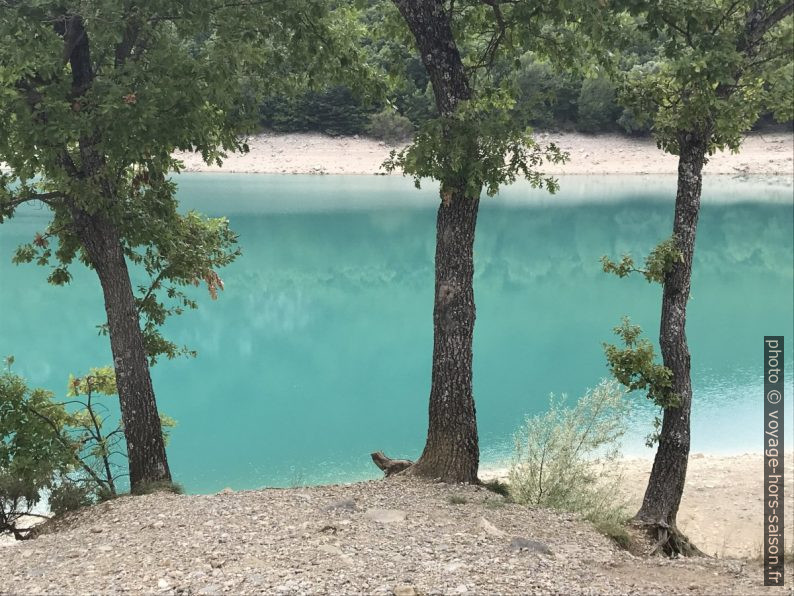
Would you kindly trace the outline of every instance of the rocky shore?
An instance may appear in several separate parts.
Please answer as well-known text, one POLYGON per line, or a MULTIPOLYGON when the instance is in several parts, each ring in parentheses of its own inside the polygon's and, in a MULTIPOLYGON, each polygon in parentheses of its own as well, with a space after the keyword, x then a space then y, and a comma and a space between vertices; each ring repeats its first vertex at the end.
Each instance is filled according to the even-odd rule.
POLYGON ((213 495, 182 496, 163 493, 139 497, 123 497, 71 514, 50 532, 28 541, 5 544, 1 550, 0 594, 394 594, 400 596, 422 594, 765 594, 789 592, 762 587, 760 564, 756 561, 721 559, 677 560, 631 555, 574 515, 513 505, 484 487, 424 483, 402 477, 345 485, 234 492, 228 489, 213 495))

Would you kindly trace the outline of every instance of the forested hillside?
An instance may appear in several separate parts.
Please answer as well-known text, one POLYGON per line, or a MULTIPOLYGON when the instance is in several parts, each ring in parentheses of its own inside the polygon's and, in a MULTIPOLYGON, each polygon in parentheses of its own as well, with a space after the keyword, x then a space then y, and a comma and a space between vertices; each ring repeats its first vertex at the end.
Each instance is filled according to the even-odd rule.
MULTIPOLYGON (((349 86, 341 85, 318 86, 294 96, 271 95, 260 105, 261 124, 264 129, 279 132, 320 132, 332 135, 368 135, 391 143, 407 140, 416 128, 435 116, 432 93, 424 67, 412 48, 391 37, 383 38, 383 32, 396 28, 393 3, 386 0, 340 0, 338 9, 357 8, 356 16, 369 35, 364 39, 364 47, 370 67, 388 76, 388 89, 380 98, 364 97, 349 86)), ((514 60, 498 59, 494 67, 493 86, 514 85, 516 102, 512 112, 518 124, 538 129, 598 133, 613 132, 631 135, 648 135, 651 128, 649 115, 641 115, 621 106, 616 83, 601 69, 596 66, 599 57, 593 56, 593 64, 589 69, 580 63, 566 70, 531 51, 514 60)), ((667 40, 663 35, 652 41, 643 34, 626 42, 617 59, 620 73, 633 71, 652 72, 658 69, 659 50, 667 40)), ((768 111, 759 118, 755 128, 780 125, 768 111)))

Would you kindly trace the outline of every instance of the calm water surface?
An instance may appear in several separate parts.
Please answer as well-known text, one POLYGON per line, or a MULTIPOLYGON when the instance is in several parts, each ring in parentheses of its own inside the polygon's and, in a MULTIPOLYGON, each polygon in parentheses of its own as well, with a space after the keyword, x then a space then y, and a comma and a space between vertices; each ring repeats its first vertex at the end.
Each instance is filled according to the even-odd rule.
MULTIPOLYGON (((172 471, 189 491, 346 481, 378 476, 367 455, 376 448, 403 457, 418 457, 424 442, 432 344, 433 266, 436 194, 432 184, 420 191, 401 178, 186 174, 179 177, 182 205, 212 215, 228 215, 245 255, 221 273, 227 289, 215 303, 202 291, 200 309, 168 322, 167 335, 199 351, 199 358, 161 362, 152 371, 160 409, 178 420, 169 449, 172 471)), ((546 410, 550 392, 578 396, 607 374, 601 345, 625 313, 657 339, 661 288, 639 279, 620 280, 600 272, 600 255, 645 254, 671 231, 674 177, 563 177, 561 193, 553 197, 518 184, 493 199, 483 199, 475 251, 477 315, 474 381, 484 463, 494 463, 509 455, 512 434, 526 415, 546 410)), ((706 179, 688 327, 694 379, 693 450, 738 453, 761 448, 763 334, 786 335, 787 394, 792 400, 793 213, 791 180, 767 178, 742 182, 716 176, 706 179)), ((12 250, 46 225, 48 212, 30 208, 0 227, 0 354, 15 354, 15 370, 36 385, 64 394, 68 374, 111 363, 108 341, 95 333, 104 316, 100 287, 94 273, 76 266, 70 287, 47 287, 45 269, 10 264, 12 250)), ((654 411, 638 395, 627 452, 651 454, 642 444, 654 411)))

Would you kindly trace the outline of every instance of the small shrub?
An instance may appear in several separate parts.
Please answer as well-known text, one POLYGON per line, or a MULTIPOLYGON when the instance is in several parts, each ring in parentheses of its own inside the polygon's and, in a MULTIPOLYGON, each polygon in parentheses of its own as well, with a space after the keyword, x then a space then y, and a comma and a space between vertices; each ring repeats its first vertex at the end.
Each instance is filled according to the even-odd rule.
POLYGON ((629 517, 623 509, 615 509, 610 515, 592 516, 585 518, 592 522, 597 531, 611 539, 619 546, 624 549, 629 550, 632 545, 631 537, 626 527, 629 517))
POLYGON ((130 493, 137 496, 143 495, 147 495, 159 492, 167 492, 175 494, 184 494, 184 489, 180 484, 167 481, 153 481, 138 483, 135 488, 130 493))
POLYGON ((450 495, 447 500, 449 504, 456 505, 460 505, 465 504, 469 501, 466 498, 460 495, 450 495))
POLYGON ((504 507, 507 502, 507 499, 486 499, 484 502, 484 506, 486 509, 495 510, 504 507))
POLYGON ((515 435, 515 454, 509 474, 510 495, 514 501, 521 504, 539 506, 579 513, 601 531, 619 542, 629 538, 622 526, 628 518, 623 504, 615 498, 620 478, 615 472, 620 454, 619 441, 624 433, 628 410, 625 393, 615 381, 603 381, 594 389, 589 391, 572 407, 567 407, 565 395, 560 399, 551 396, 551 406, 548 412, 528 418, 525 424, 515 435))
POLYGON ((483 483, 483 486, 490 491, 500 495, 506 498, 510 498, 510 488, 508 484, 497 479, 496 479, 483 483))
POLYGON ((51 488, 49 496, 49 504, 51 512, 56 515, 61 515, 67 512, 74 511, 93 504, 93 500, 94 487, 85 483, 72 481, 66 479, 51 488))
MULTIPOLYGON (((22 378, 10 372, 0 373, 0 534, 10 532, 19 540, 28 537, 29 528, 19 526, 25 516, 32 515, 44 492, 52 488, 55 478, 69 472, 74 467, 75 447, 65 436, 63 428, 69 416, 63 406, 53 401, 53 393, 39 389, 30 389, 22 378)), ((8 358, 5 365, 9 368, 13 360, 8 358)))
POLYGON ((635 111, 625 107, 617 121, 618 126, 626 133, 630 135, 639 136, 648 135, 651 131, 651 119, 643 114, 639 114, 635 111))
POLYGON ((398 144, 410 140, 415 131, 413 123, 407 118, 398 113, 394 109, 387 108, 382 111, 371 116, 367 131, 370 136, 392 145, 398 144))

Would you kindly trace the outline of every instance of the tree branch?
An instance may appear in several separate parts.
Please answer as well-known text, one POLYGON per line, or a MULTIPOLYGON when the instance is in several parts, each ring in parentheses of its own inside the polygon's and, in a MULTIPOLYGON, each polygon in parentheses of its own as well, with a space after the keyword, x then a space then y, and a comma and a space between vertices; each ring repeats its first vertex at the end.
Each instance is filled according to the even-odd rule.
MULTIPOLYGON (((47 423, 53 430, 57 439, 62 445, 68 449, 72 448, 68 441, 63 437, 57 424, 48 417, 42 414, 32 407, 28 406, 29 411, 47 423)), ((76 462, 100 487, 104 484, 103 480, 79 457, 75 457, 76 462)))
POLYGON ((0 207, 16 207, 27 202, 34 201, 40 201, 50 205, 58 199, 63 199, 64 195, 59 192, 52 192, 48 193, 42 193, 30 195, 22 197, 18 197, 12 200, 6 202, 0 201, 0 207))
POLYGON ((779 22, 794 12, 794 0, 790 0, 785 3, 780 5, 773 11, 767 14, 760 14, 760 20, 753 18, 755 10, 748 14, 746 34, 744 42, 739 46, 739 50, 747 55, 761 42, 764 35, 779 22))

